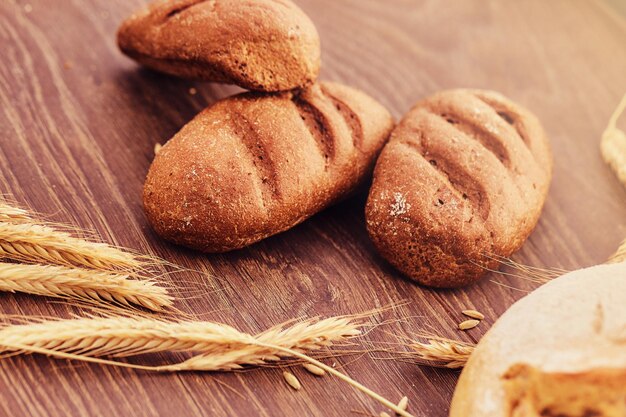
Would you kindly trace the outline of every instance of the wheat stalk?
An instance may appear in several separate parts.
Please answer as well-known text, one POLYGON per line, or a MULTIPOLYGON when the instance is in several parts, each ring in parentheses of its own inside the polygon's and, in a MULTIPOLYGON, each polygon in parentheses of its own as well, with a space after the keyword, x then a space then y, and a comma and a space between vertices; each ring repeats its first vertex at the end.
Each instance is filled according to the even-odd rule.
POLYGON ((358 316, 306 320, 289 326, 281 325, 254 336, 240 331, 230 326, 213 322, 169 322, 146 318, 90 318, 50 321, 17 325, 8 325, 0 329, 0 353, 41 353, 49 356, 145 370, 165 372, 186 371, 231 371, 247 365, 257 366, 284 358, 296 358, 313 364, 342 380, 405 417, 412 417, 411 414, 340 372, 306 355, 305 352, 313 351, 356 336, 360 334, 358 316), (150 353, 184 351, 198 352, 196 356, 179 363, 156 366, 146 366, 98 358, 102 356, 126 356, 150 353))
POLYGON ((74 237, 65 232, 59 231, 49 226, 30 223, 18 223, 0 222, 0 257, 25 262, 48 263, 59 265, 84 267, 103 270, 115 269, 128 271, 133 270, 140 270, 144 268, 144 262, 136 255, 108 245, 103 243, 88 241, 74 237))
POLYGON ((621 182, 626 186, 626 134, 621 130, 616 127, 617 121, 626 108, 626 93, 611 117, 608 125, 602 135, 601 144, 601 152, 605 161, 613 170, 621 182))
POLYGON ((173 303, 165 288, 156 285, 154 281, 146 279, 132 279, 127 275, 83 269, 58 266, 13 264, 0 262, 0 291, 21 292, 38 295, 74 299, 91 303, 97 303, 108 302, 125 306, 138 305, 154 311, 159 311, 173 303))
POLYGON ((21 222, 33 220, 27 211, 17 207, 12 206, 3 202, 0 202, 0 221, 13 222, 21 222))

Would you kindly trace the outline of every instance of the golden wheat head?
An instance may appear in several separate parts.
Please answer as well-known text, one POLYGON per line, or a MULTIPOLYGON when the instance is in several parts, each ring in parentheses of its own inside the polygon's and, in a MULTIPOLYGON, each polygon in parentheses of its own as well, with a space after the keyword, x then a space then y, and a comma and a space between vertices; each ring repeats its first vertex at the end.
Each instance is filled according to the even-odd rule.
POLYGON ((77 238, 48 226, 29 223, 18 223, 0 222, 0 258, 5 258, 27 262, 48 263, 67 266, 74 266, 105 270, 115 269, 122 270, 137 270, 142 268, 142 262, 136 255, 100 242, 93 242, 77 238))
POLYGON ((109 303, 128 307, 132 305, 139 306, 155 311, 159 311, 172 304, 172 298, 167 293, 166 289, 157 285, 154 281, 147 279, 133 279, 127 275, 78 268, 44 265, 31 265, 0 262, 0 291, 17 292, 68 299, 72 299, 102 305, 109 303))
POLYGON ((33 220, 27 210, 16 207, 10 205, 4 202, 0 201, 0 221, 11 222, 21 222, 33 220))
POLYGON ((464 367, 470 356, 475 348, 475 345, 455 340, 438 337, 429 337, 426 342, 416 341, 408 345, 412 351, 408 354, 418 363, 436 367, 455 369, 464 367))
POLYGON ((404 417, 414 417, 407 411, 335 369, 306 355, 305 352, 318 349, 360 334, 358 319, 354 317, 333 317, 322 320, 313 319, 277 326, 255 336, 240 331, 228 325, 211 322, 168 322, 145 318, 92 318, 50 321, 29 324, 7 325, 0 329, 0 351, 8 354, 23 353, 39 353, 55 357, 146 370, 166 372, 187 371, 230 371, 248 365, 260 365, 283 358, 294 358, 307 362, 344 381, 404 417), (125 356, 172 351, 189 351, 197 354, 184 362, 157 366, 138 365, 99 358, 103 356, 125 356))
MULTIPOLYGON (((302 352, 315 350, 360 334, 357 323, 353 320, 342 317, 300 322, 287 327, 277 327, 255 336, 239 331, 229 325, 204 321, 186 321, 172 322, 140 317, 111 317, 107 318, 89 318, 47 321, 17 325, 8 325, 0 330, 0 346, 4 346, 6 351, 12 351, 11 346, 24 346, 91 357, 114 356, 126 356, 164 352, 184 351, 202 354, 194 360, 189 361, 178 369, 201 370, 230 370, 246 365, 256 365, 280 359, 286 355, 258 344, 270 344, 302 352)), ((16 351, 28 353, 28 347, 16 351)))

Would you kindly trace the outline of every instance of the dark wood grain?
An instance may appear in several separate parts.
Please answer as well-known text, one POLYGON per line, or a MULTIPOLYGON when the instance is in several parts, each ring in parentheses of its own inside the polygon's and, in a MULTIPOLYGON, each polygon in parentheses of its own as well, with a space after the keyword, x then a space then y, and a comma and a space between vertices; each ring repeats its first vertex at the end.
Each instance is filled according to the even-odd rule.
MULTIPOLYGON (((405 319, 367 335, 368 342, 395 341, 387 332, 404 335, 432 326, 444 335, 476 341, 508 306, 534 286, 526 281, 490 276, 472 287, 453 291, 433 291, 408 282, 377 256, 365 232, 362 195, 319 214, 300 226, 244 250, 222 255, 202 255, 164 243, 149 229, 141 208, 140 191, 156 142, 164 142, 203 107, 238 90, 232 87, 183 81, 143 70, 117 52, 114 35, 118 23, 143 1, 101 0, 0 0, 0 191, 54 219, 95 230, 111 242, 156 254, 211 275, 185 274, 171 278, 181 299, 176 306, 201 318, 222 321, 253 332, 295 317, 354 313, 406 300, 411 303, 384 316, 405 319), (464 335, 454 330, 462 308, 475 307, 487 315, 484 324, 464 335), (511 285, 514 289, 492 283, 492 279, 511 285)), ((626 88, 626 23, 620 3, 581 0, 457 1, 299 0, 300 4, 316 23, 323 41, 323 78, 357 86, 382 101, 399 118, 417 100, 439 89, 463 86, 498 90, 533 110, 543 122, 553 144, 555 161, 554 179, 545 210, 536 230, 515 258, 529 265, 573 269, 602 262, 626 234, 626 193, 600 158, 598 142, 610 114, 626 88)), ((286 386, 278 370, 254 370, 231 374, 158 374, 50 360, 43 357, 15 357, 0 360, 0 416, 205 416, 347 416, 352 409, 377 415, 381 407, 332 378, 317 379, 296 369, 305 389, 297 393, 286 386)), ((418 416, 445 416, 458 373, 377 359, 375 354, 336 360, 345 372, 392 400, 408 394, 412 413, 418 416)), ((45 299, 0 294, 0 312, 8 314, 67 316, 71 308, 45 299)))

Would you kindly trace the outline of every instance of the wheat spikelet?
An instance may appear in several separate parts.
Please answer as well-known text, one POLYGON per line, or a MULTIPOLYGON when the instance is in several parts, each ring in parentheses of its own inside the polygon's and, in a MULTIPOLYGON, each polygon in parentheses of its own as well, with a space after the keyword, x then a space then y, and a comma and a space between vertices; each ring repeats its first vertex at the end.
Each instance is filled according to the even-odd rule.
POLYGON ((0 258, 6 258, 25 262, 48 263, 59 265, 84 267, 105 270, 117 269, 122 270, 140 270, 144 268, 144 263, 138 256, 100 242, 92 242, 77 238, 48 226, 31 223, 18 223, 0 222, 0 258))
POLYGON ((417 341, 408 345, 412 350, 410 354, 418 363, 425 364, 436 367, 442 367, 452 369, 462 368, 468 360, 474 349, 475 345, 455 340, 433 336, 429 336, 426 342, 421 342, 417 341))
POLYGON ((601 143, 601 152, 605 161, 613 170, 621 182, 626 186, 626 134, 621 130, 616 127, 617 121, 626 108, 626 93, 611 117, 609 123, 602 136, 601 143))
POLYGON ((17 207, 14 207, 10 205, 0 201, 0 221, 11 222, 21 222, 33 220, 27 211, 17 207))
POLYGON ((138 305, 154 311, 159 311, 172 304, 172 298, 168 296, 165 288, 157 286, 152 280, 144 279, 132 279, 127 275, 115 274, 98 271, 58 266, 17 264, 0 262, 0 291, 16 292, 17 291, 31 294, 79 300, 98 304, 106 302, 125 306, 138 305))
POLYGON ((625 262, 626 260, 626 240, 624 240, 620 246, 614 254, 608 259, 606 263, 616 263, 625 262))

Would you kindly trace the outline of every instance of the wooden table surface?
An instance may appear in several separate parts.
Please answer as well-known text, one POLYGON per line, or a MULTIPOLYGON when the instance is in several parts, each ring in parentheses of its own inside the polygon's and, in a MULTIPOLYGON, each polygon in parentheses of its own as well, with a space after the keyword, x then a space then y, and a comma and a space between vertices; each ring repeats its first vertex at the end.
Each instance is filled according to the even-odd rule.
MULTIPOLYGON (((156 142, 164 142, 205 106, 238 90, 232 87, 185 81, 143 70, 120 54, 115 45, 115 30, 121 20, 142 4, 144 0, 0 0, 0 192, 59 221, 98 231, 106 240, 159 256, 211 275, 185 274, 172 278, 181 299, 176 306, 201 318, 222 321, 248 331, 258 331, 291 318, 361 312, 405 300, 411 303, 377 319, 403 319, 367 334, 366 342, 377 346, 431 326, 442 335, 476 341, 508 306, 535 286, 529 282, 491 274, 476 285, 455 291, 434 291, 406 281, 376 254, 364 228, 364 196, 359 196, 315 216, 298 227, 243 250, 221 255, 201 255, 163 242, 150 230, 141 208, 140 193, 156 142), (485 323, 463 335, 455 330, 462 309, 471 307, 486 313, 485 323)), ((519 1, 351 0, 298 0, 316 23, 323 43, 323 79, 339 81, 362 89, 383 102, 398 119, 417 100, 440 89, 464 86, 498 90, 533 110, 544 124, 554 147, 554 180, 538 227, 514 259, 529 265, 573 269, 602 262, 626 235, 626 192, 600 158, 598 143, 609 116, 626 89, 626 7, 622 1, 523 0, 519 1)), ((320 380, 295 368, 304 388, 296 393, 285 384, 278 368, 227 374, 160 374, 51 360, 40 356, 0 359, 0 416, 348 416, 353 410, 375 416, 384 408, 330 376, 320 380)), ((375 353, 336 359, 337 367, 393 401, 409 395, 411 412, 418 416, 446 416, 458 372, 432 369, 409 363, 379 359, 375 353)), ((8 314, 67 316, 70 307, 32 296, 1 294, 0 312, 8 314)))

